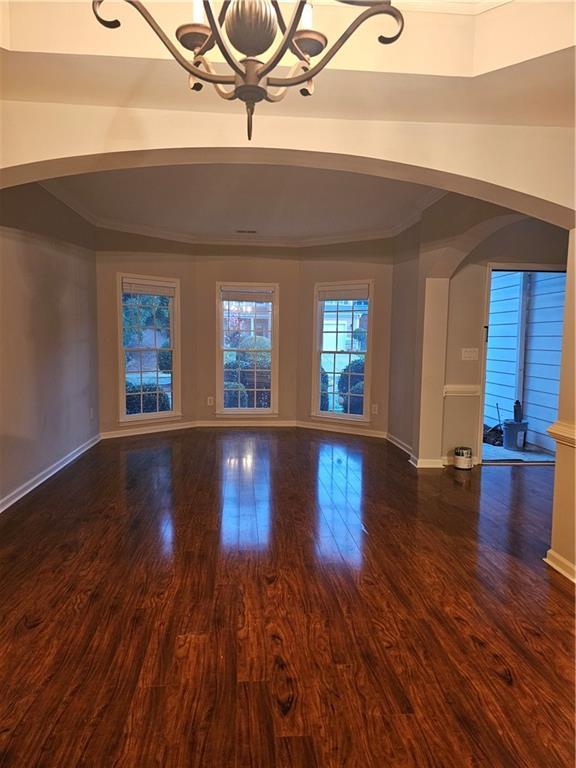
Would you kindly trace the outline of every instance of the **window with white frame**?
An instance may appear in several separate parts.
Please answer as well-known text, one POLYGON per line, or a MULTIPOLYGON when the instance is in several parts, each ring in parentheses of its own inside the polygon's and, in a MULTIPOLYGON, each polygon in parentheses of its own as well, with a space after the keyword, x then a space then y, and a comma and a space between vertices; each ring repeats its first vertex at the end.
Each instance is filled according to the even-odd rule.
POLYGON ((120 275, 121 360, 120 369, 121 375, 120 420, 155 418, 175 415, 179 410, 178 356, 176 347, 178 286, 177 280, 129 275, 120 275))
POLYGON ((369 398, 369 367, 371 283, 367 281, 347 284, 320 284, 316 286, 316 333, 314 372, 313 413, 322 416, 334 416, 355 419, 367 419, 369 398))
POLYGON ((278 290, 276 285, 249 284, 229 285, 218 284, 217 289, 218 319, 218 411, 222 413, 241 412, 256 412, 275 413, 277 409, 276 399, 277 383, 277 346, 278 290))

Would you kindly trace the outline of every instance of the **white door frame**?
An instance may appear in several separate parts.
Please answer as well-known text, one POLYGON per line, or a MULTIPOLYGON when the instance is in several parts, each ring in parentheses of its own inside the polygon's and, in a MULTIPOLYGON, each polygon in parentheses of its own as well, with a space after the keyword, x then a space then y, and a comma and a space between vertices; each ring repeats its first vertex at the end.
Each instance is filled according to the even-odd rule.
MULTIPOLYGON (((483 330, 489 329, 489 315, 492 272, 497 271, 536 272, 566 272, 566 264, 553 264, 510 262, 487 262, 486 269, 483 316, 483 330)), ((476 452, 479 464, 483 464, 483 442, 484 412, 486 381, 487 337, 485 332, 484 334, 481 353, 480 390, 476 452)))

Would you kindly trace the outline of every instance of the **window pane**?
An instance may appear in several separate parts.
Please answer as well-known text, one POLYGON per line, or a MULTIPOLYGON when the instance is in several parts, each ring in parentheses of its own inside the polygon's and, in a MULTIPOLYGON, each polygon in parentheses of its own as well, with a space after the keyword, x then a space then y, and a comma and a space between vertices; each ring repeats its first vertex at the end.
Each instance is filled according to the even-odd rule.
POLYGON ((338 331, 348 332, 352 330, 352 312, 339 310, 338 315, 338 331))
POLYGON ((126 391, 128 393, 136 393, 141 391, 141 373, 126 373, 125 379, 126 391))
MULTIPOLYGON (((245 403, 246 399, 246 389, 240 384, 236 384, 228 382, 224 382, 224 408, 239 408, 239 398, 241 391, 243 394, 242 398, 245 403)), ((245 408, 245 405, 241 406, 245 408)))
POLYGON ((123 325, 130 327, 134 327, 139 325, 139 310, 137 306, 131 304, 129 305, 124 305, 122 311, 123 325))
POLYGON ((158 400, 157 393, 155 392, 153 393, 144 393, 142 398, 143 404, 142 409, 144 413, 150 413, 158 411, 158 400))
POLYGON ((254 390, 256 387, 256 372, 251 366, 246 369, 242 369, 240 373, 240 380, 246 389, 254 390))
POLYGON ((356 415, 362 415, 363 411, 363 397, 358 397, 351 395, 347 404, 347 409, 345 412, 356 415))
POLYGON ((142 362, 141 353, 137 351, 129 351, 125 353, 125 368, 126 372, 133 372, 141 370, 142 362))
POLYGON ((145 349, 156 349, 156 332, 154 327, 146 327, 141 330, 139 337, 139 341, 138 346, 145 349))
MULTIPOLYGON (((170 309, 168 304, 162 304, 155 310, 155 324, 157 328, 170 328, 170 309)), ((166 299, 169 297, 161 297, 166 299)))
POLYGON ((155 371, 142 372, 142 381, 143 389, 147 389, 149 391, 156 391, 158 387, 158 372, 156 369, 155 371))
POLYGON ((337 348, 337 335, 336 331, 323 331, 322 340, 322 349, 326 351, 335 351, 337 348))
POLYGON ((335 356, 332 354, 327 354, 325 353, 321 355, 321 367, 328 373, 334 373, 335 356))
POLYGON ((158 297, 151 294, 138 294, 138 301, 141 307, 148 309, 154 309, 158 305, 159 301, 158 297))
POLYGON ((158 389, 162 391, 171 392, 172 390, 172 373, 165 371, 159 371, 158 376, 158 389))
POLYGON ((158 354, 157 361, 158 359, 158 367, 160 371, 164 372, 168 372, 173 370, 173 355, 172 350, 162 349, 158 354))
POLYGON ((167 348, 171 346, 170 332, 170 328, 156 328, 156 342, 155 346, 158 348, 167 348))
POLYGON ((271 389, 271 370, 259 370, 255 372, 255 385, 256 389, 271 389))
POLYGON ((126 413, 130 415, 135 414, 141 413, 141 395, 136 395, 130 394, 126 396, 126 413))
POLYGON ((147 371, 156 371, 158 367, 158 354, 156 350, 152 351, 145 351, 141 352, 142 370, 147 371))
POLYGON ((172 410, 172 398, 171 393, 160 393, 158 403, 158 411, 168 411, 172 410))
POLYGON ((335 366, 335 372, 340 373, 347 372, 347 367, 350 361, 350 356, 347 354, 334 354, 335 366))
POLYGON ((271 408, 271 392, 259 391, 256 394, 256 408, 271 408))
POLYGON ((350 351, 352 348, 352 341, 353 343, 352 333, 347 331, 339 331, 337 338, 337 347, 336 347, 338 351, 350 351))
POLYGON ((140 342, 141 336, 141 332, 139 329, 127 326, 123 326, 123 346, 126 348, 140 347, 142 346, 140 342))

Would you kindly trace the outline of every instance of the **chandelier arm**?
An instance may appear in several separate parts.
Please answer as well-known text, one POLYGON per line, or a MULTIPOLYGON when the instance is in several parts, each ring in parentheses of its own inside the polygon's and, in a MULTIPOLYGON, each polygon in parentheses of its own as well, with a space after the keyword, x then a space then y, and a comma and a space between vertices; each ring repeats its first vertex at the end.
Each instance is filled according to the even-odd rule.
MULTIPOLYGON (((285 97, 289 89, 288 87, 283 87, 275 91, 268 90, 264 99, 268 102, 279 102, 285 97)), ((306 62, 298 61, 291 69, 287 77, 289 77, 295 74, 300 70, 308 72, 306 62)))
POLYGON ((381 2, 376 5, 372 6, 361 13, 350 25, 319 62, 308 71, 291 77, 268 77, 268 84, 272 86, 285 87, 295 86, 312 79, 321 72, 329 62, 343 46, 355 31, 367 20, 377 15, 390 15, 398 22, 399 28, 396 34, 390 37, 379 36, 378 41, 384 44, 392 43, 401 35, 404 25, 404 20, 400 11, 390 5, 381 2))
POLYGON ((105 0, 93 0, 92 5, 92 9, 95 16, 99 23, 104 26, 110 29, 114 29, 120 27, 121 23, 118 19, 109 20, 105 19, 100 15, 99 10, 100 7, 105 0))
POLYGON ((245 71, 235 57, 223 36, 220 24, 214 15, 211 5, 210 0, 204 0, 204 7, 208 22, 217 45, 225 60, 232 69, 235 72, 242 77, 245 75, 245 71))
MULTIPOLYGON (((220 74, 208 72, 198 68, 187 60, 178 50, 146 8, 142 4, 139 0, 124 0, 130 5, 136 9, 143 17, 179 65, 183 68, 191 75, 199 79, 212 84, 229 85, 235 83, 235 77, 231 75, 220 74)), ((98 21, 109 28, 116 28, 120 26, 119 20, 109 21, 102 18, 99 13, 99 8, 104 0, 93 0, 93 11, 98 21)))
MULTIPOLYGON (((206 53, 213 47, 214 43, 214 36, 211 30, 208 37, 198 50, 197 53, 198 56, 202 56, 206 53)), ((233 0, 224 0, 220 12, 218 16, 218 21, 221 26, 223 25, 228 8, 233 0)))
MULTIPOLYGON (((278 24, 280 31, 284 34, 286 30, 286 23, 278 0, 272 0, 272 5, 276 13, 278 24)), ((299 59, 303 62, 309 63, 309 57, 305 54, 294 40, 292 40, 290 46, 291 52, 299 59)))
MULTIPOLYGON (((213 83, 214 88, 219 97, 225 100, 234 100, 237 98, 236 93, 236 89, 228 90, 216 83, 213 83)), ((216 74, 215 70, 211 63, 203 56, 197 55, 195 58, 195 65, 202 67, 209 73, 216 74)))
POLYGON ((258 73, 260 77, 264 77, 278 65, 287 51, 291 46, 293 36, 297 29, 299 23, 307 0, 298 0, 297 4, 294 10, 290 23, 286 28, 283 38, 275 52, 266 64, 260 69, 258 73))

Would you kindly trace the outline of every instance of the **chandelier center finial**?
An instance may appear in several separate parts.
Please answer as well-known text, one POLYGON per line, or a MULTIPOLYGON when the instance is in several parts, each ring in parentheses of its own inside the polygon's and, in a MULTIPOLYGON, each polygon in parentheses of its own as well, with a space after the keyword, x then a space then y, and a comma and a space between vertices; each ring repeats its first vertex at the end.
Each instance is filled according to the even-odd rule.
POLYGON ((232 0, 225 19, 225 27, 228 38, 235 49, 247 56, 251 57, 258 56, 266 52, 273 44, 277 31, 277 24, 275 12, 271 3, 267 0, 232 0))

